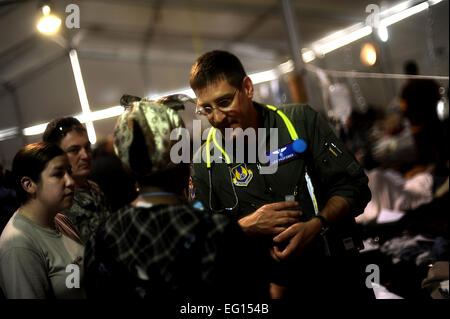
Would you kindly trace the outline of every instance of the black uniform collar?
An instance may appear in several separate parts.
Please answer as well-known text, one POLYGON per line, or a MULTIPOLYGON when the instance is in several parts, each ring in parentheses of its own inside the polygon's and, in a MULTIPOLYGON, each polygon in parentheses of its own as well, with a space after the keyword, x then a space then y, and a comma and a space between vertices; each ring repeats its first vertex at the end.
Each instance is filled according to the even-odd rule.
POLYGON ((277 126, 277 117, 276 113, 270 110, 263 104, 257 102, 253 102, 255 107, 258 111, 260 127, 266 129, 266 138, 269 139, 270 137, 270 128, 276 128, 277 126))
POLYGON ((260 127, 263 128, 270 129, 268 128, 273 128, 275 127, 275 123, 274 118, 275 113, 271 111, 263 104, 257 102, 253 102, 254 105, 257 110, 259 118, 260 127))

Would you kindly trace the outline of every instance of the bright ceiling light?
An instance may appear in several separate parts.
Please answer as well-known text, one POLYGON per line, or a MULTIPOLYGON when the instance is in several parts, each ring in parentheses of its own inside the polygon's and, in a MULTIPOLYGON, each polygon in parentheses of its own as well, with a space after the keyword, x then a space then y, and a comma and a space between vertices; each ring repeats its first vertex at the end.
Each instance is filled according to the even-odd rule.
POLYGON ((281 74, 285 74, 293 71, 294 69, 294 62, 292 60, 288 60, 288 61, 281 64, 277 67, 279 71, 281 74))
POLYGON ((377 57, 376 49, 375 49, 374 45, 370 43, 367 43, 363 45, 360 56, 363 63, 367 65, 372 66, 376 63, 377 57))
POLYGON ((380 21, 380 26, 384 26, 386 27, 398 22, 408 17, 418 13, 429 8, 429 4, 426 2, 424 2, 420 4, 402 11, 385 18, 380 21))
POLYGON ((83 118, 82 122, 84 123, 87 122, 91 122, 95 121, 109 118, 118 116, 122 114, 124 110, 123 106, 116 106, 94 112, 92 112, 88 115, 86 119, 83 118))
POLYGON ((301 52, 302 52, 302 56, 304 63, 308 63, 312 61, 316 58, 314 51, 313 51, 309 49, 302 49, 301 52))
POLYGON ((51 10, 49 6, 45 4, 42 8, 43 17, 40 18, 38 22, 37 27, 38 31, 46 35, 51 35, 56 33, 61 25, 61 20, 59 17, 50 14, 51 10))
POLYGON ((449 115, 449 104, 447 99, 446 98, 442 98, 442 99, 438 101, 437 106, 437 112, 438 118, 442 121, 444 121, 449 115))
POLYGON ((19 131, 18 127, 13 127, 11 128, 5 129, 0 131, 0 141, 6 140, 16 136, 19 132, 19 131))
POLYGON ((37 27, 38 31, 44 34, 49 35, 53 34, 57 32, 61 24, 61 19, 57 17, 52 15, 47 15, 49 16, 42 17, 39 21, 37 25, 37 27))
POLYGON ((372 33, 372 27, 366 26, 341 36, 328 42, 324 43, 317 44, 314 51, 320 54, 320 55, 324 55, 328 53, 346 45, 362 38, 372 33))
MULTIPOLYGON (((114 106, 99 111, 91 112, 88 114, 84 113, 74 116, 76 118, 82 123, 87 123, 100 120, 118 116, 123 113, 124 109, 123 106, 114 106)), ((23 130, 24 135, 31 136, 41 134, 44 132, 49 122, 28 127, 23 130)), ((2 138, 6 139, 13 135, 17 133, 17 128, 12 128, 5 130, 0 130, 0 142, 2 138)), ((91 138, 96 141, 95 132, 94 130, 93 134, 91 131, 89 139, 92 144, 91 138)))
POLYGON ((264 71, 256 73, 250 74, 249 76, 253 83, 253 84, 257 84, 265 82, 274 80, 278 78, 278 74, 275 69, 271 69, 273 70, 264 71))
POLYGON ((383 17, 389 16, 400 12, 405 10, 412 6, 414 3, 414 1, 412 0, 408 0, 393 6, 380 12, 380 16, 383 17))
POLYGON ((72 49, 69 53, 71 63, 76 85, 82 110, 84 116, 87 116, 87 121, 85 122, 88 135, 89 139, 92 144, 95 144, 97 139, 94 127, 92 122, 89 118, 91 113, 86 91, 82 75, 78 57, 76 49, 72 49))
MULTIPOLYGON (((315 42, 311 46, 313 50, 304 48, 302 51, 302 56, 305 63, 307 63, 315 59, 316 55, 322 56, 326 54, 360 39, 372 33, 372 28, 369 26, 364 26, 361 23, 338 31, 315 42)), ((441 0, 431 0, 423 2, 417 5, 413 6, 414 1, 408 0, 381 12, 380 16, 384 17, 380 22, 377 32, 380 39, 384 42, 388 41, 389 35, 387 27, 393 24, 411 16, 427 9, 431 6, 443 1, 441 0)))
POLYGON ((48 124, 48 122, 46 123, 36 125, 26 128, 23 130, 23 134, 26 136, 31 136, 40 134, 44 132, 48 124))
POLYGON ((388 30, 386 26, 380 26, 377 30, 377 34, 381 41, 386 42, 387 42, 389 38, 389 34, 388 30))
POLYGON ((51 10, 51 9, 48 5, 44 5, 42 8, 42 12, 44 16, 48 16, 50 14, 51 10))

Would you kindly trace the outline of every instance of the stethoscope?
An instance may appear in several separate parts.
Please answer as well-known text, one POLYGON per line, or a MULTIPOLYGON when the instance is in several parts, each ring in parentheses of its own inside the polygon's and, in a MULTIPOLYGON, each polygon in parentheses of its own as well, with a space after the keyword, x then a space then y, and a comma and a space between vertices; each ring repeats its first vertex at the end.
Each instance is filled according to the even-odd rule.
MULTIPOLYGON (((206 142, 206 159, 209 181, 209 207, 212 212, 219 213, 226 211, 233 211, 238 205, 239 201, 233 181, 231 169, 231 161, 229 156, 216 140, 216 130, 213 126, 209 132, 206 142), (233 207, 228 207, 218 210, 213 208, 212 201, 212 175, 210 149, 210 144, 213 140, 214 145, 218 148, 225 158, 230 178, 230 180, 235 200, 233 207)), ((291 121, 282 111, 271 105, 265 105, 268 109, 276 113, 283 121, 289 133, 292 143, 293 150, 297 153, 302 153, 306 150, 307 146, 306 142, 302 139, 300 139, 291 121)), ((308 191, 313 203, 316 216, 319 212, 313 186, 305 167, 305 177, 307 184, 308 191)))

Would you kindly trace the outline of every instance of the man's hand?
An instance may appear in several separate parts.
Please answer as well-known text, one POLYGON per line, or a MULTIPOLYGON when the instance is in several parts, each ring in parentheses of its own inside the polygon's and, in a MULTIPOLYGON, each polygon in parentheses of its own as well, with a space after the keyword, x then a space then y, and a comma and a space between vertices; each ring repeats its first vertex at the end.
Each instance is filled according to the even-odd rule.
MULTIPOLYGON (((313 218, 307 222, 301 222, 294 224, 273 238, 276 247, 273 248, 272 257, 277 260, 281 260, 297 256, 302 254, 304 250, 319 233, 322 227, 321 222, 318 218, 313 218), (277 244, 288 244, 281 251, 277 244)), ((338 196, 332 196, 327 202, 326 206, 324 208, 320 213, 327 221, 331 225, 335 224, 343 220, 344 217, 347 216, 350 211, 350 204, 345 198, 338 196)))
POLYGON ((278 235, 273 239, 275 244, 279 244, 284 242, 288 242, 287 246, 281 251, 278 246, 274 246, 273 251, 274 256, 276 260, 281 260, 294 257, 302 254, 304 250, 316 236, 317 236, 321 229, 321 223, 319 219, 315 218, 307 222, 301 222, 294 224, 278 235))
POLYGON ((287 210, 298 206, 299 202, 278 202, 276 203, 268 204, 261 207, 251 214, 240 219, 238 222, 244 233, 250 236, 259 235, 277 235, 293 224, 298 223, 299 219, 302 214, 302 212, 298 210, 287 210))

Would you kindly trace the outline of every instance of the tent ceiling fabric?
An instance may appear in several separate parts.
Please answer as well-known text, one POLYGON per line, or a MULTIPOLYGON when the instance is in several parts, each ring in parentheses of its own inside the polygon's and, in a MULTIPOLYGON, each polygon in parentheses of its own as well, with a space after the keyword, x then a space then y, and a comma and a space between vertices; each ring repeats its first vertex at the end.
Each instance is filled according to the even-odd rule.
MULTIPOLYGON (((21 1, 0 1, 0 103, 0 130, 15 126, 25 127, 48 121, 55 117, 79 114, 81 109, 68 54, 70 46, 77 49, 90 106, 93 111, 117 105, 122 94, 126 93, 145 96, 187 87, 191 65, 201 53, 214 49, 225 49, 233 51, 242 59, 248 73, 270 69, 290 58, 288 39, 279 0, 85 0, 53 0, 54 10, 63 20, 59 38, 45 37, 37 32, 35 25, 39 13, 37 0, 21 1), (63 26, 66 17, 65 8, 70 3, 78 3, 80 10, 80 29, 68 29, 63 26), (15 103, 8 88, 13 88, 17 98, 15 103), (13 110, 19 104, 20 110, 13 110)), ((367 0, 291 0, 297 19, 302 47, 337 30, 365 21, 367 0)), ((101 137, 111 133, 112 125, 100 125, 96 135, 101 137)), ((401 1, 383 1, 389 7, 401 1)))

